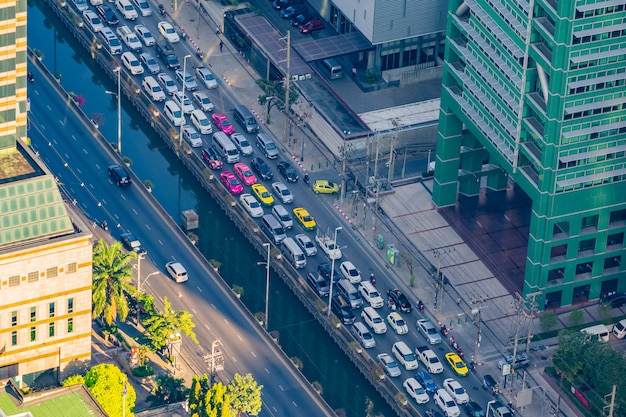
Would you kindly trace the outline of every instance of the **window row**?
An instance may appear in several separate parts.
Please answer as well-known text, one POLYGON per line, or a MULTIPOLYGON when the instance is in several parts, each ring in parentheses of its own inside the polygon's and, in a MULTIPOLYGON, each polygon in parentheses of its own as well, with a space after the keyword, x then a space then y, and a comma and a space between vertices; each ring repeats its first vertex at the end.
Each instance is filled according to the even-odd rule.
MULTIPOLYGON (((54 318, 57 313, 57 302, 51 302, 47 304, 46 312, 45 310, 42 318, 54 318)), ((28 322, 36 322, 38 318, 38 306, 31 306, 28 311, 28 322)), ((10 321, 11 327, 15 327, 20 324, 19 315, 19 310, 15 310, 11 312, 10 321)), ((70 314, 74 312, 74 304, 75 306, 74 298, 68 298, 66 304, 66 313, 70 314)))
MULTIPOLYGON (((615 31, 605 32, 597 34, 578 37, 574 34, 572 37, 572 44, 575 45, 607 40, 607 39, 620 38, 626 36, 626 30, 613 30, 615 31)), ((610 27, 606 28, 610 30, 610 27)))
MULTIPOLYGON (((551 248, 550 259, 553 261, 558 262, 560 257, 566 257, 569 244, 563 244, 561 245, 556 245, 551 248)), ((623 245, 624 239, 624 232, 618 232, 607 236, 606 241, 606 247, 613 247, 623 245)), ((579 240, 578 245, 578 253, 589 251, 595 251, 596 245, 596 238, 579 240)))
POLYGON ((626 54, 621 54, 619 55, 615 55, 608 57, 604 58, 592 59, 586 61, 576 62, 570 62, 570 70, 575 70, 596 67, 602 65, 617 63, 626 61, 626 54))
MULTIPOLYGON (((606 258, 602 261, 598 260, 596 262, 603 262, 603 273, 614 272, 614 268, 619 268, 621 264, 621 256, 611 256, 606 258)), ((553 284, 560 284, 565 277, 565 267, 561 267, 550 270, 548 274, 548 285, 553 284)), ((589 261, 577 264, 575 270, 575 275, 590 274, 592 273, 594 265, 594 261, 589 261)))
MULTIPOLYGON (((41 277, 54 278, 58 277, 59 272, 59 268, 55 266, 55 267, 46 268, 45 272, 37 271, 27 272, 27 282, 30 283, 34 282, 38 282, 41 277)), ((19 286, 21 284, 22 280, 20 275, 16 275, 8 277, 8 286, 11 287, 19 286)), ((77 272, 77 265, 75 262, 67 265, 64 273, 73 273, 77 272)), ((61 267, 61 273, 63 270, 61 267)))
POLYGON ((606 106, 578 112, 570 113, 566 113, 563 118, 565 120, 569 120, 600 115, 601 114, 606 114, 620 111, 626 108, 623 104, 615 104, 617 105, 606 106))
POLYGON ((604 15, 607 14, 616 13, 624 11, 624 4, 619 5, 604 7, 600 7, 596 9, 589 10, 583 11, 576 10, 575 19, 581 19, 604 15))
MULTIPOLYGON (((34 342, 38 341, 37 326, 30 326, 28 333, 28 342, 34 342)), ((47 328, 48 326, 48 337, 51 338, 56 336, 57 330, 57 322, 49 322, 47 328)), ((19 334, 17 330, 13 330, 11 333, 11 346, 17 346, 20 342, 19 338, 19 334)), ((68 318, 65 323, 67 327, 66 328, 66 333, 68 334, 73 333, 74 327, 74 318, 68 318)))
POLYGON ((581 94, 594 91, 617 87, 623 87, 626 83, 626 79, 619 79, 617 80, 608 81, 604 82, 600 82, 595 84, 583 86, 575 88, 570 88, 569 95, 581 94))
POLYGON ((625 151, 619 151, 615 152, 591 157, 578 160, 570 161, 566 163, 560 161, 558 168, 560 169, 571 168, 579 166, 583 166, 600 162, 621 158, 625 157, 625 151))

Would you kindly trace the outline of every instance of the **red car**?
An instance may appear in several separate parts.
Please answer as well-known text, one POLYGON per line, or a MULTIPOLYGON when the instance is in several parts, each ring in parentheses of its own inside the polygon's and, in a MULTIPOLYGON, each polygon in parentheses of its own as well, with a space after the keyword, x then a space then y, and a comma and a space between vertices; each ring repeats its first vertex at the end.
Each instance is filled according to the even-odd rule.
POLYGON ((234 165, 234 169, 235 173, 239 178, 245 185, 250 186, 256 183, 257 179, 251 170, 245 163, 239 162, 234 165))
POLYGON ((213 147, 210 148, 206 148, 202 150, 202 156, 205 162, 209 165, 211 169, 217 170, 223 168, 223 163, 221 159, 213 147))
POLYGON ((324 25, 322 21, 320 20, 310 20, 310 21, 300 26, 300 33, 305 34, 309 34, 315 31, 321 30, 324 29, 324 25))
POLYGON ((234 128, 228 119, 222 112, 217 112, 212 115, 212 119, 215 126, 219 128, 223 132, 228 135, 234 133, 234 128))
POLYGON ((220 179, 223 185, 234 195, 240 195, 243 191, 243 186, 231 171, 225 171, 220 174, 220 179))

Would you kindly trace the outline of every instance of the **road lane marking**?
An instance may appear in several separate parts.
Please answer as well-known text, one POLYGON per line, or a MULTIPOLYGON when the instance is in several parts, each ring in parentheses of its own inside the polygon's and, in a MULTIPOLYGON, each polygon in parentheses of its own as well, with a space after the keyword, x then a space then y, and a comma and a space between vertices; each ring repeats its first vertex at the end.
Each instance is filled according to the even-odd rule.
POLYGON ((226 319, 224 319, 225 323, 228 325, 230 325, 229 321, 226 319))
POLYGON ((238 339, 241 341, 243 341, 243 339, 238 333, 237 335, 238 339))
POLYGON ((281 387, 283 386, 279 384, 278 387, 283 391, 285 391, 283 387, 281 387))
POLYGON ((159 238, 158 243, 161 245, 163 245, 163 243, 159 238))
POLYGON ((144 225, 146 226, 146 230, 147 228, 150 232, 151 230, 151 229, 149 225, 148 224, 144 225))
POLYGON ((256 353, 255 355, 254 351, 251 351, 251 355, 255 358, 256 358, 256 353))
POLYGON ((298 405, 294 402, 296 401, 292 401, 292 403, 294 406, 294 407, 298 408, 298 405))
POLYGON ((203 291, 201 287, 197 287, 197 289, 201 294, 203 291))
POLYGON ((269 371, 268 368, 264 368, 264 369, 268 375, 269 374, 271 373, 269 371))
POLYGON ((137 215, 139 214, 136 209, 133 208, 132 210, 136 216, 137 215))

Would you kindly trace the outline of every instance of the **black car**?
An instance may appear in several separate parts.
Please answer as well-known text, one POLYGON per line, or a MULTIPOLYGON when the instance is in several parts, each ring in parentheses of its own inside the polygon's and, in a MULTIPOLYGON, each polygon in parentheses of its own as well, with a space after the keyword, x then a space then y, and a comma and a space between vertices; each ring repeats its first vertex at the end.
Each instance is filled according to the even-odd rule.
POLYGON ((490 390, 491 394, 497 395, 499 392, 499 386, 497 382, 495 380, 490 374, 486 374, 483 378, 483 388, 486 390, 490 390))
POLYGON ((622 307, 626 305, 626 294, 615 294, 603 300, 603 303, 605 303, 611 306, 611 308, 617 308, 622 307))
POLYGON ((138 239, 131 233, 125 233, 120 235, 120 239, 123 245, 127 250, 135 252, 139 254, 142 254, 146 252, 138 239))
MULTIPOLYGON (((328 263, 322 263, 318 265, 318 272, 322 277, 328 281, 329 281, 331 272, 331 265, 328 263)), ((336 267, 333 273, 333 281, 336 283, 341 277, 338 275, 336 267)))
POLYGON ((300 14, 302 14, 307 11, 306 10, 306 6, 302 4, 297 4, 299 5, 293 5, 286 8, 280 11, 280 14, 281 18, 285 19, 289 19, 300 14))
POLYGON ((278 171, 285 177, 288 182, 293 182, 293 183, 297 182, 298 178, 298 176, 297 172, 288 161, 282 161, 277 164, 278 171))
POLYGON ((318 296, 323 297, 329 297, 329 285, 327 280, 320 275, 317 275, 313 273, 307 273, 307 282, 310 287, 316 292, 318 296))
POLYGON ((130 177, 126 171, 118 165, 114 164, 109 166, 108 167, 108 174, 112 179, 115 184, 120 187, 124 187, 130 185, 132 181, 130 177))
POLYGON ((273 178, 273 173, 267 163, 260 157, 256 157, 251 160, 250 165, 253 170, 258 174, 259 174, 261 178, 265 180, 269 180, 273 178))
POLYGON ((425 416, 428 417, 444 417, 444 415, 440 412, 437 410, 429 409, 425 411, 425 416))
POLYGON ((119 20, 115 13, 106 5, 98 5, 96 8, 97 13, 103 22, 110 26, 116 26, 119 24, 119 20))
POLYGON ((410 313, 412 310, 412 306, 405 295, 397 288, 393 288, 387 291, 389 305, 390 304, 395 304, 396 308, 398 308, 401 312, 406 313, 410 313))
POLYGON ((300 14, 292 17, 290 21, 291 26, 295 26, 296 27, 304 24, 310 20, 311 20, 311 18, 305 14, 300 14))
POLYGON ((464 404, 464 409, 467 414, 471 417, 485 417, 486 415, 485 411, 475 402, 474 401, 470 401, 470 402, 464 404))
POLYGON ((340 296, 334 295, 331 304, 331 310, 344 324, 349 325, 354 323, 355 317, 351 307, 349 303, 347 302, 340 296))

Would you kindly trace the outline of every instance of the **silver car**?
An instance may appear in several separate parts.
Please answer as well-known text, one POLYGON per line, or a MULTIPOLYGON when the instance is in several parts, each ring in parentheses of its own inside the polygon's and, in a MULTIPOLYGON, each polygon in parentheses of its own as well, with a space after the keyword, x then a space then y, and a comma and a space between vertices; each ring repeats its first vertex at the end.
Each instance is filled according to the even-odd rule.
POLYGON ((230 136, 231 139, 239 150, 242 155, 247 156, 252 155, 253 149, 246 137, 240 133, 234 133, 230 136))
POLYGON ((272 184, 272 188, 276 197, 281 200, 282 203, 287 204, 293 202, 293 195, 289 189, 281 182, 276 182, 272 184))
POLYGON ((206 88, 210 89, 214 89, 218 87, 217 82, 214 76, 211 71, 206 68, 202 67, 198 67, 196 70, 196 74, 199 80, 202 81, 206 88))
POLYGON ((428 320, 424 319, 419 319, 416 324, 418 328, 423 334, 426 338, 429 344, 436 344, 441 343, 442 339, 434 325, 428 320))
POLYGON ((150 53, 145 52, 140 54, 140 58, 142 62, 150 73, 152 74, 156 74, 160 72, 160 66, 156 60, 150 53))
POLYGON ((146 26, 139 24, 141 25, 136 25, 134 26, 134 30, 140 39, 147 47, 155 45, 155 38, 146 26))
POLYGON ((401 375, 401 371, 397 363, 388 353, 382 353, 377 355, 378 360, 383 367, 386 373, 391 377, 397 377, 401 375))
POLYGON ((214 109, 214 105, 209 98, 206 93, 202 92, 193 92, 193 98, 203 111, 213 111, 214 109))
POLYGON ((175 82, 168 74, 164 73, 159 73, 157 77, 157 80, 163 89, 167 94, 171 96, 178 91, 178 88, 175 82))
POLYGON ((299 247, 303 250, 308 257, 315 256, 317 253, 317 249, 315 245, 311 239, 305 234, 298 234, 294 238, 299 247))
POLYGON ((197 89, 197 84, 192 74, 186 72, 181 69, 178 69, 175 71, 177 80, 182 84, 184 84, 184 88, 188 91, 192 91, 197 89))

